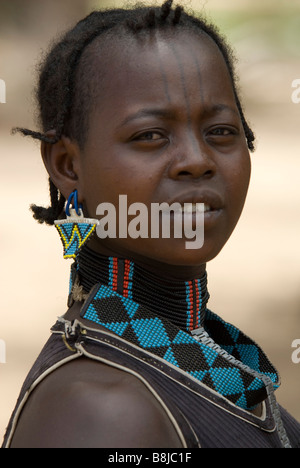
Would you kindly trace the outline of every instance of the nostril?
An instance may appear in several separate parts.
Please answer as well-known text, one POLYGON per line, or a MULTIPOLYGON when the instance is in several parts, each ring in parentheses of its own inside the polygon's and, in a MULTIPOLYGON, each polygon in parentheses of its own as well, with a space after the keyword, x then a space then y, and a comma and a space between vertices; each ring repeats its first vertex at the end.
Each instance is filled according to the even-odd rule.
POLYGON ((197 152, 188 151, 182 152, 180 155, 179 151, 174 158, 170 161, 169 170, 169 174, 171 178, 194 179, 206 178, 210 178, 214 176, 216 169, 216 165, 214 159, 207 152, 203 151, 201 153, 197 152))
MULTIPOLYGON (((191 171, 180 171, 178 174, 178 176, 190 176, 195 177, 191 171)), ((208 170, 203 173, 205 174, 201 174, 201 177, 211 177, 213 175, 213 171, 212 170, 208 170)), ((198 175, 197 176, 198 178, 198 175)))

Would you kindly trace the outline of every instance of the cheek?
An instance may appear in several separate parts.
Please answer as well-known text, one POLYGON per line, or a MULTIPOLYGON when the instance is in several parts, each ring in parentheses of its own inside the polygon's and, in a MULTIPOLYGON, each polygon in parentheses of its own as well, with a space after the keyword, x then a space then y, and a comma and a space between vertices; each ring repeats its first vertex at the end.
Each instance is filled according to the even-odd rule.
POLYGON ((83 196, 89 215, 95 215, 97 206, 101 203, 111 203, 117 208, 119 204, 119 195, 126 195, 128 203, 128 205, 137 202, 143 203, 148 206, 152 200, 153 193, 155 193, 155 175, 148 173, 143 164, 142 168, 137 162, 132 164, 126 164, 118 158, 112 156, 109 158, 98 158, 85 165, 84 171, 83 196))
POLYGON ((241 191, 244 192, 245 196, 246 196, 248 189, 250 181, 251 175, 251 160, 249 152, 248 151, 246 155, 243 159, 240 168, 239 172, 239 176, 241 191))
POLYGON ((240 215, 244 205, 248 190, 251 174, 251 162, 249 153, 245 151, 245 155, 241 158, 240 163, 236 165, 235 169, 229 169, 227 175, 228 185, 227 183, 228 195, 228 200, 231 205, 234 216, 238 218, 240 215))

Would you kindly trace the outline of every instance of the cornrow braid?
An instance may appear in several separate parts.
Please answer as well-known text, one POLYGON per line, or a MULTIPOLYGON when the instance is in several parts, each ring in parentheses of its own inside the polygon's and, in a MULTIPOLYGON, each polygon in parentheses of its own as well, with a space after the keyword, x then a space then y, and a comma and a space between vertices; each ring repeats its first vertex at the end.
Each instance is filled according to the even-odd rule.
POLYGON ((179 23, 181 16, 181 15, 183 11, 183 7, 179 6, 177 6, 174 13, 173 25, 175 25, 179 23))
POLYGON ((155 10, 151 9, 147 15, 146 15, 145 19, 145 23, 148 28, 155 28, 156 23, 156 19, 155 10))
POLYGON ((173 0, 168 0, 162 5, 161 9, 161 13, 160 17, 162 21, 165 21, 169 15, 170 14, 173 2, 173 0))
MULTIPOLYGON (((12 130, 50 144, 56 144, 64 134, 75 140, 83 149, 88 129, 89 109, 92 101, 88 87, 83 84, 87 82, 88 67, 84 68, 85 80, 79 80, 79 71, 83 72, 80 66, 83 54, 94 40, 100 36, 111 31, 115 34, 121 31, 126 35, 146 34, 155 29, 180 28, 190 31, 207 34, 215 42, 223 56, 230 74, 237 104, 249 149, 254 150, 254 135, 246 121, 238 94, 233 64, 234 58, 231 49, 214 25, 209 24, 206 20, 187 14, 181 5, 172 9, 173 0, 166 0, 161 7, 137 6, 129 10, 121 9, 113 9, 101 11, 94 11, 80 21, 53 46, 41 65, 36 95, 39 108, 40 124, 42 131, 34 131, 24 128, 17 128, 12 130)), ((51 204, 47 209, 36 205, 31 206, 35 218, 41 223, 54 224, 54 220, 62 216, 65 200, 53 183, 49 178, 49 188, 51 204)))
POLYGON ((63 211, 66 199, 62 196, 50 178, 49 179, 49 188, 50 194, 51 206, 47 208, 42 207, 32 204, 31 209, 33 213, 33 217, 40 223, 45 223, 49 225, 53 225, 55 220, 58 219, 63 211))

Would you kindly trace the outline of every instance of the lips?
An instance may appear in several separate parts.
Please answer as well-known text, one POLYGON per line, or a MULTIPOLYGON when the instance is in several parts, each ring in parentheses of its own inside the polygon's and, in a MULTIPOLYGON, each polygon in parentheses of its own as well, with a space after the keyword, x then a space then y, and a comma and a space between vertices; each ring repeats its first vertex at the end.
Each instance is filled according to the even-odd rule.
POLYGON ((176 198, 172 199, 168 204, 171 205, 175 203, 180 205, 179 210, 183 213, 191 213, 202 212, 206 213, 211 212, 218 211, 222 209, 224 205, 223 199, 219 194, 209 190, 203 191, 185 193, 177 195, 176 198))
POLYGON ((201 213, 211 211, 211 209, 210 205, 203 203, 184 203, 182 207, 182 204, 179 209, 179 213, 182 214, 188 214, 201 213))

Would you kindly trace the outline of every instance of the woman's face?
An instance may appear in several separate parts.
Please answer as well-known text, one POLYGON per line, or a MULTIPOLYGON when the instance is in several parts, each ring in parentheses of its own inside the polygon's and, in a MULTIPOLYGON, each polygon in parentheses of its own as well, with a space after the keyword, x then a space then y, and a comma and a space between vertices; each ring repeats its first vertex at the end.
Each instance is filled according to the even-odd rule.
MULTIPOLYGON (((81 155, 78 182, 79 197, 90 217, 96 217, 97 205, 110 202, 118 211, 119 195, 126 195, 128 207, 135 202, 142 203, 151 213, 151 204, 156 203, 205 203, 207 210, 204 215, 204 245, 200 248, 186 249, 186 237, 178 238, 172 237, 172 218, 170 238, 135 238, 130 237, 102 239, 95 237, 93 247, 103 253, 124 256, 149 265, 162 264, 194 267, 206 263, 218 254, 230 236, 240 216, 245 200, 250 177, 250 158, 228 71, 224 60, 216 45, 207 37, 184 32, 168 36, 157 33, 143 42, 132 39, 126 48, 121 39, 106 47, 106 59, 94 57, 99 61, 99 90, 90 115, 90 123, 86 143, 81 155)), ((192 218, 195 227, 195 213, 192 218)))

